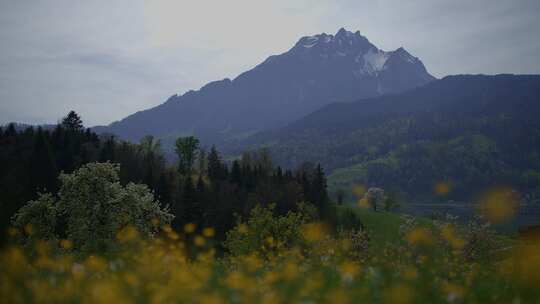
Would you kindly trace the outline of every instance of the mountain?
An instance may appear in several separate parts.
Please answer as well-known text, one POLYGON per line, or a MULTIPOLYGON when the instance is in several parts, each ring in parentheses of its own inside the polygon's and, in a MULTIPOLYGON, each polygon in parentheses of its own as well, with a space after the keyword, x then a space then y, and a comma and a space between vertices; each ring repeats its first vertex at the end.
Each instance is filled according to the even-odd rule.
POLYGON ((427 72, 421 61, 402 48, 389 52, 382 51, 358 32, 352 33, 342 28, 334 35, 321 34, 302 38, 288 51, 279 55, 271 56, 254 68, 240 75, 233 80, 226 79, 209 83, 197 91, 190 91, 182 95, 174 95, 163 104, 147 110, 138 112, 108 126, 92 128, 96 131, 112 133, 126 139, 137 140, 148 133, 162 138, 173 137, 183 134, 194 134, 208 142, 218 142, 224 139, 236 138, 252 134, 257 131, 283 126, 329 103, 347 101, 399 92, 423 85, 436 79, 427 72))
POLYGON ((348 190, 356 184, 381 187, 417 202, 421 202, 439 198, 433 191, 435 183, 444 182, 451 184, 453 191, 443 199, 468 200, 483 189, 494 186, 503 185, 513 188, 530 200, 540 200, 540 108, 540 75, 460 75, 446 77, 423 86, 403 93, 370 98, 348 103, 336 103, 328 105, 285 127, 260 133, 238 143, 235 149, 229 146, 229 153, 234 154, 247 149, 266 147, 278 164, 293 168, 304 161, 319 163, 330 173, 329 185, 332 190, 343 189, 348 190))

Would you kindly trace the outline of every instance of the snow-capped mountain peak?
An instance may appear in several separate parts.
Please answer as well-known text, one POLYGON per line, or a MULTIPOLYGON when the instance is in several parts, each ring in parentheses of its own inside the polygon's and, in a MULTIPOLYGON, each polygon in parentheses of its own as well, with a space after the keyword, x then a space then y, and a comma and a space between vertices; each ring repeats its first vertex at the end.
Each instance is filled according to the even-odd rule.
POLYGON ((371 43, 365 37, 361 35, 359 31, 353 33, 342 28, 334 35, 323 33, 311 36, 302 37, 298 42, 293 49, 310 49, 314 47, 325 50, 331 47, 338 51, 344 51, 363 46, 371 46, 371 43))
POLYGON ((368 76, 377 76, 389 67, 397 64, 419 68, 420 70, 424 69, 420 60, 410 54, 402 47, 392 51, 385 51, 380 49, 369 41, 366 37, 362 36, 359 31, 352 32, 342 28, 334 35, 323 33, 311 36, 302 37, 286 55, 299 56, 300 60, 315 62, 320 63, 321 61, 331 65, 335 64, 332 60, 345 61, 349 61, 348 66, 352 68, 352 73, 356 78, 368 76))
POLYGON ((269 57, 262 63, 232 79, 210 82, 199 90, 172 97, 164 104, 148 110, 136 113, 108 127, 106 132, 115 133, 123 137, 137 140, 148 133, 155 135, 192 133, 203 137, 207 140, 215 140, 225 137, 224 132, 233 136, 256 130, 266 130, 287 124, 329 103, 367 98, 389 93, 397 93, 426 84, 435 79, 427 71, 421 61, 402 48, 392 51, 381 50, 358 32, 350 32, 343 28, 334 35, 324 33, 303 37, 287 52, 269 57))

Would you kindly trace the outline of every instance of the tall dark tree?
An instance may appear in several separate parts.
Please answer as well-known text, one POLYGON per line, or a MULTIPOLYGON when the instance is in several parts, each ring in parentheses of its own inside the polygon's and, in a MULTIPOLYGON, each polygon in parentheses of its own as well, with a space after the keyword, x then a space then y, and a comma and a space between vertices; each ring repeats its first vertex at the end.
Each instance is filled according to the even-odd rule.
POLYGON ((66 117, 63 118, 61 124, 66 130, 71 131, 82 131, 83 129, 83 123, 80 117, 76 112, 72 110, 68 113, 66 117))
POLYGON ((175 150, 178 156, 179 162, 178 170, 182 174, 186 174, 190 175, 192 172, 193 165, 197 155, 197 150, 199 145, 199 141, 196 137, 192 136, 186 137, 181 137, 176 140, 175 145, 175 150))
POLYGON ((212 180, 221 180, 225 178, 226 176, 224 165, 222 162, 221 157, 215 146, 212 146, 212 147, 209 154, 208 155, 208 177, 212 180))
POLYGON ((190 176, 183 178, 182 192, 182 196, 181 201, 183 205, 181 217, 183 224, 189 223, 193 223, 198 224, 202 219, 202 213, 201 202, 198 201, 198 196, 191 177, 190 176))
POLYGON ((37 132, 32 155, 29 164, 29 171, 34 173, 29 176, 29 180, 32 188, 43 193, 47 192, 54 191, 58 173, 58 171, 50 144, 40 126, 37 132))
POLYGON ((234 160, 233 162, 231 171, 230 176, 230 181, 235 184, 240 185, 242 184, 242 174, 239 162, 238 160, 234 160))

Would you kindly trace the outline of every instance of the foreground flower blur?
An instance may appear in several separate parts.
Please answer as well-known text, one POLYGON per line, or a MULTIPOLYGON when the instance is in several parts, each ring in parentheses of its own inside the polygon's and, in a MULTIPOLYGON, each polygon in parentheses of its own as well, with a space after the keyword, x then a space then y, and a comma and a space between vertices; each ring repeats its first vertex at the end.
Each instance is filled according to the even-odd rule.
MULTIPOLYGON (((487 256, 496 253, 479 251, 481 258, 471 259, 469 253, 475 242, 485 242, 475 234, 473 243, 468 233, 451 223, 418 223, 412 219, 402 220, 403 237, 380 246, 369 245, 355 248, 356 233, 334 233, 325 225, 316 221, 304 222, 301 215, 275 216, 260 207, 247 222, 242 222, 230 233, 226 242, 227 251, 216 254, 217 247, 209 246, 214 233, 213 227, 205 227, 200 235, 186 239, 165 224, 156 238, 146 238, 132 226, 123 227, 117 234, 120 250, 106 255, 79 256, 73 251, 69 240, 34 242, 34 251, 11 245, 0 253, 0 292, 3 303, 186 303, 450 303, 537 303, 540 298, 540 242, 535 239, 524 241, 512 241, 511 248, 488 262, 487 256), (282 230, 280 235, 271 236, 269 228, 282 230), (356 250, 364 254, 352 254, 356 250)), ((189 226, 182 230, 190 235, 196 230, 189 226)))

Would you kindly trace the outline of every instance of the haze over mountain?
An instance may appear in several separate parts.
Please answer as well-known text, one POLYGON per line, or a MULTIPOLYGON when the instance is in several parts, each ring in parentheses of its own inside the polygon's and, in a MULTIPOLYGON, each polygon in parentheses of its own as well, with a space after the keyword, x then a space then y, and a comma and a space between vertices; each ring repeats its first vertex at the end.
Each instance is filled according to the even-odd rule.
POLYGON ((136 140, 148 134, 163 138, 172 138, 179 135, 194 134, 198 136, 205 142, 217 142, 228 139, 242 137, 260 131, 285 125, 329 103, 342 102, 400 92, 423 85, 435 79, 429 74, 421 61, 410 54, 403 48, 388 52, 381 50, 358 32, 354 33, 341 28, 335 35, 321 34, 301 38, 290 50, 282 54, 271 56, 255 67, 232 80, 226 79, 209 83, 197 91, 190 91, 182 95, 171 96, 166 102, 156 107, 133 114, 106 127, 94 127, 95 131, 115 134, 125 139, 136 140))

